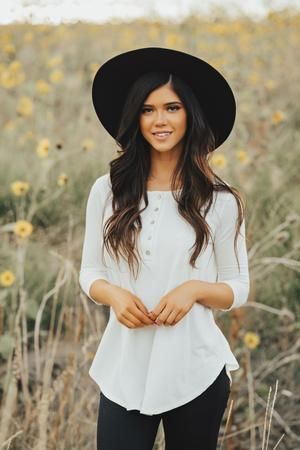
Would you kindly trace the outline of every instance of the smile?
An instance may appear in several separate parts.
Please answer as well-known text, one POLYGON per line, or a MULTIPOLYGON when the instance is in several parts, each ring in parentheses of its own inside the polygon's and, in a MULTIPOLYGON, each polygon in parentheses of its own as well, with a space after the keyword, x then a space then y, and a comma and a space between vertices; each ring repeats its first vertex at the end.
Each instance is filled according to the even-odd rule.
POLYGON ((165 139, 171 134, 173 133, 171 132, 159 132, 157 133, 153 133, 153 134, 156 138, 160 140, 165 139))

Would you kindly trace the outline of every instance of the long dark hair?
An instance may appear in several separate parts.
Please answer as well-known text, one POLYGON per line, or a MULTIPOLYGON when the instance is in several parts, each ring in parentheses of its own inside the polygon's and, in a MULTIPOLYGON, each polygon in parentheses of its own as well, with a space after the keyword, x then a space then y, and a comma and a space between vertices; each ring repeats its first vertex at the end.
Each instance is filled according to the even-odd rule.
POLYGON ((239 230, 244 217, 245 201, 237 189, 230 186, 215 174, 208 163, 210 154, 215 148, 215 138, 197 98, 191 88, 182 80, 174 75, 162 72, 149 72, 138 78, 129 90, 122 112, 116 142, 121 149, 117 151, 118 157, 110 161, 110 180, 113 197, 112 202, 113 213, 104 224, 103 242, 108 252, 112 255, 110 248, 119 263, 119 252, 128 262, 130 271, 134 271, 134 261, 139 265, 139 252, 136 246, 136 240, 142 227, 140 214, 148 206, 147 183, 151 167, 150 144, 146 141, 141 133, 139 125, 139 119, 144 101, 152 91, 168 83, 184 104, 187 114, 187 126, 184 138, 184 146, 173 174, 171 184, 172 194, 178 205, 179 214, 195 229, 196 240, 194 245, 195 249, 189 261, 193 268, 204 243, 208 244, 211 233, 205 217, 212 203, 214 191, 226 191, 232 193, 236 199, 238 208, 238 218, 234 244, 236 257, 236 242, 239 230), (145 201, 144 209, 139 209, 141 198, 145 201), (200 208, 207 203, 203 217, 200 212, 200 208), (182 185, 181 191, 176 192, 174 188, 182 185))

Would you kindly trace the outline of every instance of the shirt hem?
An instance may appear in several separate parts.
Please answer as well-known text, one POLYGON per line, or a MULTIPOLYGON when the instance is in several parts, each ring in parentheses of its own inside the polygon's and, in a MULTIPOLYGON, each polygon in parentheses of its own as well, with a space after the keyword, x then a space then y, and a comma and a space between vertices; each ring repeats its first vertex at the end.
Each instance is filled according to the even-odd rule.
POLYGON ((201 392, 199 392, 199 389, 191 394, 180 400, 180 404, 175 402, 168 406, 163 408, 158 411, 149 409, 128 408, 123 404, 118 401, 120 400, 114 400, 114 395, 111 395, 111 392, 104 387, 101 388, 100 383, 103 387, 103 383, 95 378, 90 374, 91 378, 95 381, 103 394, 112 401, 116 403, 124 408, 128 411, 132 411, 133 410, 138 411, 142 414, 147 415, 154 415, 161 414, 184 405, 185 404, 193 400, 200 395, 213 384, 218 376, 225 364, 226 372, 230 380, 230 387, 232 384, 232 380, 230 370, 238 370, 239 366, 234 365, 230 363, 224 362, 219 368, 213 380, 205 388, 201 388, 201 392))

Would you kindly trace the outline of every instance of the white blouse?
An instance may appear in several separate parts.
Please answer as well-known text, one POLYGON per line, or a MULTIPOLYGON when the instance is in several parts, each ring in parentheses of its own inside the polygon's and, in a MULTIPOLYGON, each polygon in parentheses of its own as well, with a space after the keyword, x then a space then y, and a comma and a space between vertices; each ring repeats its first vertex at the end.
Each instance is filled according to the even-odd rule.
MULTIPOLYGON (((119 267, 104 247, 104 261, 101 257, 103 244, 102 226, 107 218, 112 215, 110 175, 107 173, 96 179, 90 190, 86 208, 86 219, 79 284, 87 296, 96 303, 89 293, 92 283, 98 279, 104 279, 130 291, 139 297, 149 311, 155 308, 163 295, 188 280, 201 280, 211 282, 224 282, 232 288, 234 296, 233 304, 226 311, 239 307, 247 302, 249 289, 248 259, 245 238, 245 221, 243 221, 237 243, 237 254, 240 264, 240 273, 234 251, 235 224, 238 212, 236 201, 233 195, 227 192, 214 192, 214 200, 206 217, 215 241, 215 253, 213 252, 211 239, 206 249, 201 251, 196 261, 197 270, 189 266, 189 258, 195 239, 195 232, 191 225, 181 217, 171 191, 147 191, 149 202, 148 207, 141 213, 142 227, 137 243, 143 259, 137 281, 133 277, 126 262, 122 257, 119 267)), ((232 380, 230 373, 240 367, 224 335, 215 322, 212 308, 195 302, 189 312, 174 326, 150 325, 138 328, 129 328, 118 321, 111 306, 108 322, 88 373, 108 398, 129 410, 138 410, 144 414, 151 415, 161 413, 185 404, 198 396, 214 382, 224 365, 231 384, 232 380)), ((142 208, 146 204, 142 198, 142 208)))

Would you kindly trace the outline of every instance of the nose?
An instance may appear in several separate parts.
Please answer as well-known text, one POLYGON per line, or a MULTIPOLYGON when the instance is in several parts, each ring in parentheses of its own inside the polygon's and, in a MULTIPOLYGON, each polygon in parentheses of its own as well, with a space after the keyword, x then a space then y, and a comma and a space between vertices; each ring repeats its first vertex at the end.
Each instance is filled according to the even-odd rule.
POLYGON ((157 124, 163 123, 164 124, 166 123, 165 112, 163 111, 158 111, 155 117, 154 122, 157 124))

